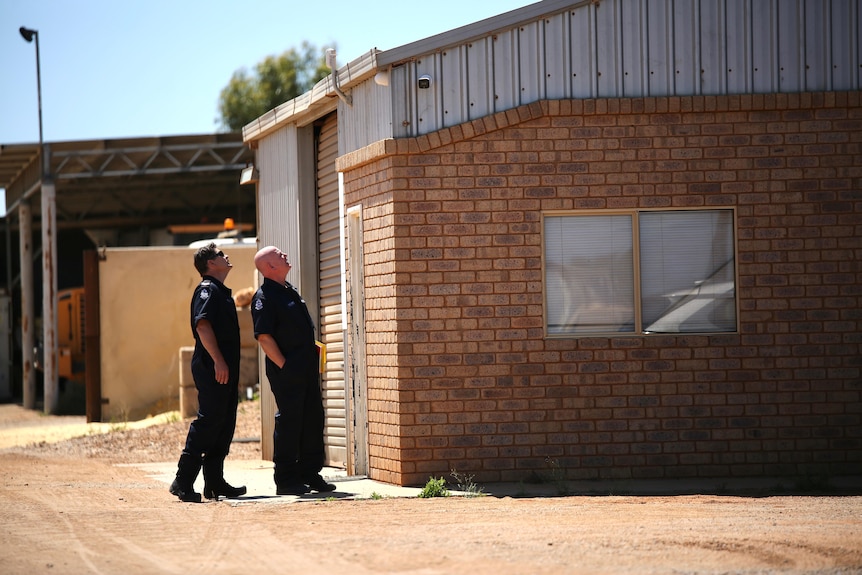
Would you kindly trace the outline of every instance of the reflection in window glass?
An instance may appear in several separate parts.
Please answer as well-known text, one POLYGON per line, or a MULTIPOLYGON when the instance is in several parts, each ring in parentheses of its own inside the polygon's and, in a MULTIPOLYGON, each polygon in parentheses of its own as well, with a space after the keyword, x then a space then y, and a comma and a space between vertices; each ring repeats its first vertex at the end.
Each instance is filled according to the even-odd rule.
POLYGON ((736 329, 732 213, 728 210, 706 211, 652 212, 639 213, 640 235, 642 322, 644 332, 680 333, 687 332, 727 332, 736 329))
POLYGON ((720 209, 634 212, 625 214, 548 216, 544 218, 544 245, 547 330, 550 335, 570 334, 645 333, 714 333, 736 331, 736 319, 733 211, 720 209), (633 235, 638 230, 638 250, 635 255, 633 235), (642 313, 635 317, 638 304, 642 313))
POLYGON ((580 333, 632 331, 634 327, 634 287, 632 259, 632 219, 630 215, 595 216, 545 218, 547 294, 548 302, 548 328, 551 333, 580 333))

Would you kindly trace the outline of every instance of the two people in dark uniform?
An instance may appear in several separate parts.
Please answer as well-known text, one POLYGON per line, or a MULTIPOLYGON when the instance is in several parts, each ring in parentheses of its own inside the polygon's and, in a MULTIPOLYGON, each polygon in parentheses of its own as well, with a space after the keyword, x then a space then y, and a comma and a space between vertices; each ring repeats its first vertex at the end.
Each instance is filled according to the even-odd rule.
MULTIPOLYGON (((324 438, 324 411, 320 387, 319 353, 314 336, 315 327, 302 296, 285 278, 291 267, 286 255, 273 245, 257 251, 253 262, 265 280, 253 297, 251 307, 255 337, 266 357, 266 371, 277 406, 274 435, 274 477, 277 495, 302 495, 311 491, 329 492, 337 488, 319 475, 325 461, 324 438)), ((195 340, 191 368, 198 394, 199 408, 197 417, 190 425, 185 447, 179 459, 176 477, 169 490, 182 501, 199 502, 202 495, 195 492, 193 485, 202 468, 204 475, 204 496, 209 499, 234 498, 246 494, 246 486, 232 487, 224 478, 224 464, 236 426, 240 356, 239 323, 231 291, 223 283, 232 267, 228 257, 212 243, 196 251, 193 263, 203 279, 195 290, 191 303, 191 325, 195 340)))

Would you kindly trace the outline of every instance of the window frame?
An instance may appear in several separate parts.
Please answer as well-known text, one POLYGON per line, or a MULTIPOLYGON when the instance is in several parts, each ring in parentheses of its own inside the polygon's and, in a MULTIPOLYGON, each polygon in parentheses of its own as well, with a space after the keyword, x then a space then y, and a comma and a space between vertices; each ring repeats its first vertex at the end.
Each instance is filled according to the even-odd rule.
POLYGON ((711 207, 659 207, 653 208, 566 210, 546 210, 541 213, 540 223, 541 237, 543 315, 543 331, 546 339, 578 339, 598 337, 646 337, 712 335, 732 335, 740 333, 738 224, 736 207, 713 206, 711 207), (734 329, 727 331, 713 331, 645 332, 643 324, 643 291, 641 269, 640 214, 652 212, 698 212, 706 212, 725 211, 730 212, 731 220, 733 263, 733 302, 735 313, 734 329), (551 333, 549 329, 548 278, 546 219, 550 217, 617 216, 630 216, 632 239, 632 275, 634 298, 633 304, 634 318, 634 327, 632 331, 608 331, 551 333))

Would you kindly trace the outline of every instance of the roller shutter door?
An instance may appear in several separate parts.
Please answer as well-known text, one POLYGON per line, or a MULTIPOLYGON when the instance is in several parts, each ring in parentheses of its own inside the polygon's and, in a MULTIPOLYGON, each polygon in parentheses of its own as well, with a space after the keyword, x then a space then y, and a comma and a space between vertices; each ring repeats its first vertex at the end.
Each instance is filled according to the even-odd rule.
POLYGON ((326 369, 322 377, 322 389, 326 415, 325 438, 328 466, 344 466, 346 462, 346 424, 344 358, 344 340, 342 328, 342 301, 340 240, 342 233, 340 225, 338 178, 335 163, 338 151, 338 134, 336 114, 330 114, 319 126, 317 146, 318 231, 319 235, 319 300, 318 337, 327 347, 327 360, 326 369))

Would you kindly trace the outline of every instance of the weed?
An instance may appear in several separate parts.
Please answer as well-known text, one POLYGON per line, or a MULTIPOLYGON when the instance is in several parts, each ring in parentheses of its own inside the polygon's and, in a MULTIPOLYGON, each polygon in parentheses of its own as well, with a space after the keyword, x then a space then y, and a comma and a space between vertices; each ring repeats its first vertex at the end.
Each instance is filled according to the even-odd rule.
POLYGON ((384 496, 376 492, 371 492, 370 499, 375 500, 381 500, 385 498, 384 496))
POLYGON ((546 462, 551 466, 551 482, 555 485, 559 495, 570 495, 570 489, 566 477, 566 471, 557 459, 546 458, 546 462))
POLYGON ((422 498, 443 497, 449 497, 451 492, 445 487, 446 481, 442 476, 438 480, 431 476, 426 485, 419 494, 418 497, 422 498))
POLYGON ((110 432, 125 431, 128 427, 128 415, 124 408, 120 414, 119 420, 115 417, 116 418, 112 418, 109 429, 110 432))
POLYGON ((470 475, 460 473, 453 469, 451 475, 458 487, 458 491, 461 491, 465 493, 467 497, 475 497, 484 496, 483 488, 474 482, 474 475, 470 474, 470 475))

